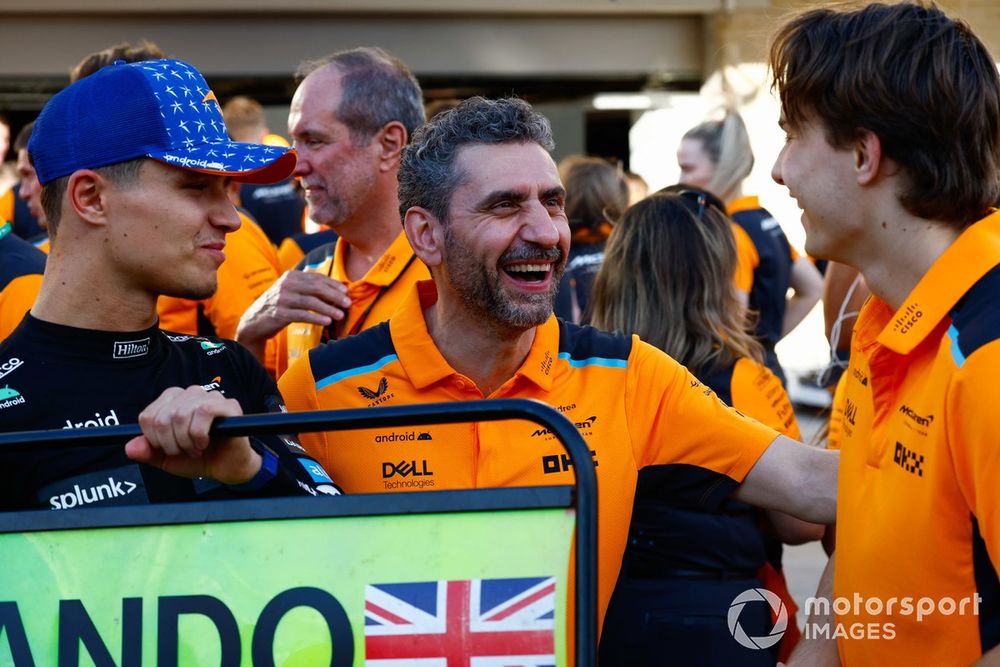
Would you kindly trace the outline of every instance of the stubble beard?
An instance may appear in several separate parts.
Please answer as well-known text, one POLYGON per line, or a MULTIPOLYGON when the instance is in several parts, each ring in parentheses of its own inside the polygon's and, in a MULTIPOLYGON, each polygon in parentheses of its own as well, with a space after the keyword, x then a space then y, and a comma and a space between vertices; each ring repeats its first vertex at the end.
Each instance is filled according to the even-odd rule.
POLYGON ((505 252, 498 264, 514 259, 554 259, 553 252, 558 254, 549 289, 543 293, 517 295, 517 302, 505 292, 499 268, 487 266, 477 261, 467 248, 462 247, 451 232, 450 226, 445 226, 445 236, 444 259, 448 266, 447 279, 450 287, 457 293, 468 310, 501 329, 523 331, 541 325, 551 317, 561 275, 565 266, 565 259, 561 250, 553 248, 551 252, 538 248, 510 250, 505 252))

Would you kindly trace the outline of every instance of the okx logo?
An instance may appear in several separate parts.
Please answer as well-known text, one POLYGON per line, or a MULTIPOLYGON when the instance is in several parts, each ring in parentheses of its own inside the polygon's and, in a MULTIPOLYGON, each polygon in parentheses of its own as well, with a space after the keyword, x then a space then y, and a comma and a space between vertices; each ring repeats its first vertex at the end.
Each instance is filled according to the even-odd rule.
POLYGON ((727 617, 729 630, 734 638, 740 645, 750 649, 765 649, 773 646, 780 641, 787 627, 788 620, 786 607, 780 597, 771 591, 763 588, 753 588, 740 593, 732 602, 727 617), (746 605, 752 603, 757 604, 762 602, 767 603, 776 618, 773 626, 768 634, 761 636, 749 636, 739 622, 740 616, 746 605))

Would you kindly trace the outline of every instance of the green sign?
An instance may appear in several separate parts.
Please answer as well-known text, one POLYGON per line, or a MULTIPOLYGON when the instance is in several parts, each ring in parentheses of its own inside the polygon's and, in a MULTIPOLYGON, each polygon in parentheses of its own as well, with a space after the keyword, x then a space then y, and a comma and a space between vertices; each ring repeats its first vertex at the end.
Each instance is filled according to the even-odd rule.
POLYGON ((388 667, 419 663, 418 658, 445 658, 439 665, 566 665, 567 574, 575 514, 565 508, 400 515, 329 517, 58 530, 0 534, 0 665, 195 666, 270 665, 314 667, 319 665, 388 667), (503 656, 497 661, 470 661, 473 656, 503 656))

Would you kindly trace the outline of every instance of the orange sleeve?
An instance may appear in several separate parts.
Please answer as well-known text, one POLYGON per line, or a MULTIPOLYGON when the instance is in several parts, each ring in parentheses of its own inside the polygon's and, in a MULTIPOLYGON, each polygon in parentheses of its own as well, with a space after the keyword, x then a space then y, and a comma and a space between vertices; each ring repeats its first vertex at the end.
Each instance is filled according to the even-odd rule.
MULTIPOLYGON (((308 354, 294 363, 278 380, 278 387, 289 412, 296 412, 316 410, 320 409, 316 391, 316 385, 308 354)), ((311 455, 316 457, 324 452, 326 447, 326 432, 303 432, 299 434, 299 441, 311 455)))
POLYGON ((13 188, 10 188, 2 194, 0 194, 0 224, 4 221, 13 221, 14 217, 15 201, 13 188))
POLYGON ((731 223, 737 250, 737 266, 734 278, 734 284, 737 290, 749 294, 753 284, 753 273, 759 264, 759 255, 749 235, 742 227, 735 223, 731 223))
POLYGON ((0 293, 0 340, 4 339, 15 329, 32 306, 36 299, 41 286, 43 276, 39 274, 28 274, 13 278, 0 293))
POLYGON ((778 435, 776 431, 726 406, 713 391, 701 383, 685 368, 661 351, 633 336, 633 348, 628 361, 629 374, 626 387, 626 403, 628 411, 628 426, 636 462, 640 467, 660 463, 682 463, 707 469, 741 482, 760 456, 778 435))
POLYGON ((273 246, 256 223, 241 213, 241 228, 227 236, 226 260, 220 267, 218 273, 218 287, 216 293, 204 302, 205 315, 214 327, 218 337, 230 339, 234 338, 240 318, 247 309, 279 276, 279 265, 273 246))
POLYGON ((744 357, 738 361, 734 369, 731 390, 733 407, 745 415, 753 418, 794 440, 801 440, 801 435, 792 405, 785 390, 780 381, 768 368, 744 357))
POLYGON ((305 256, 301 248, 295 240, 291 237, 286 237, 281 243, 277 252, 280 267, 282 272, 289 270, 294 269, 305 256))

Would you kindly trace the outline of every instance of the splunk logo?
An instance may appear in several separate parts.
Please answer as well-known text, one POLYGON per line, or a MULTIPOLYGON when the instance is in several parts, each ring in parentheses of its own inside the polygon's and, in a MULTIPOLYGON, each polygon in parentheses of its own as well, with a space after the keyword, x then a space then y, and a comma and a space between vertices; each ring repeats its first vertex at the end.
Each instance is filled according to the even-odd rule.
POLYGON ((94 412, 94 419, 88 419, 81 422, 73 422, 69 419, 66 420, 66 425, 62 427, 63 430, 79 428, 89 428, 107 426, 116 426, 120 425, 119 419, 114 409, 111 409, 107 415, 102 417, 99 412, 94 412))
POLYGON ((50 507, 57 510, 62 509, 68 509, 81 506, 124 497, 132 493, 139 485, 127 480, 118 480, 109 475, 104 483, 98 484, 88 487, 82 487, 78 484, 74 484, 71 490, 60 494, 51 496, 49 500, 50 507))
POLYGON ((149 351, 150 345, 150 338, 146 338, 129 341, 115 341, 113 345, 113 358, 118 359, 132 358, 146 355, 149 351))

